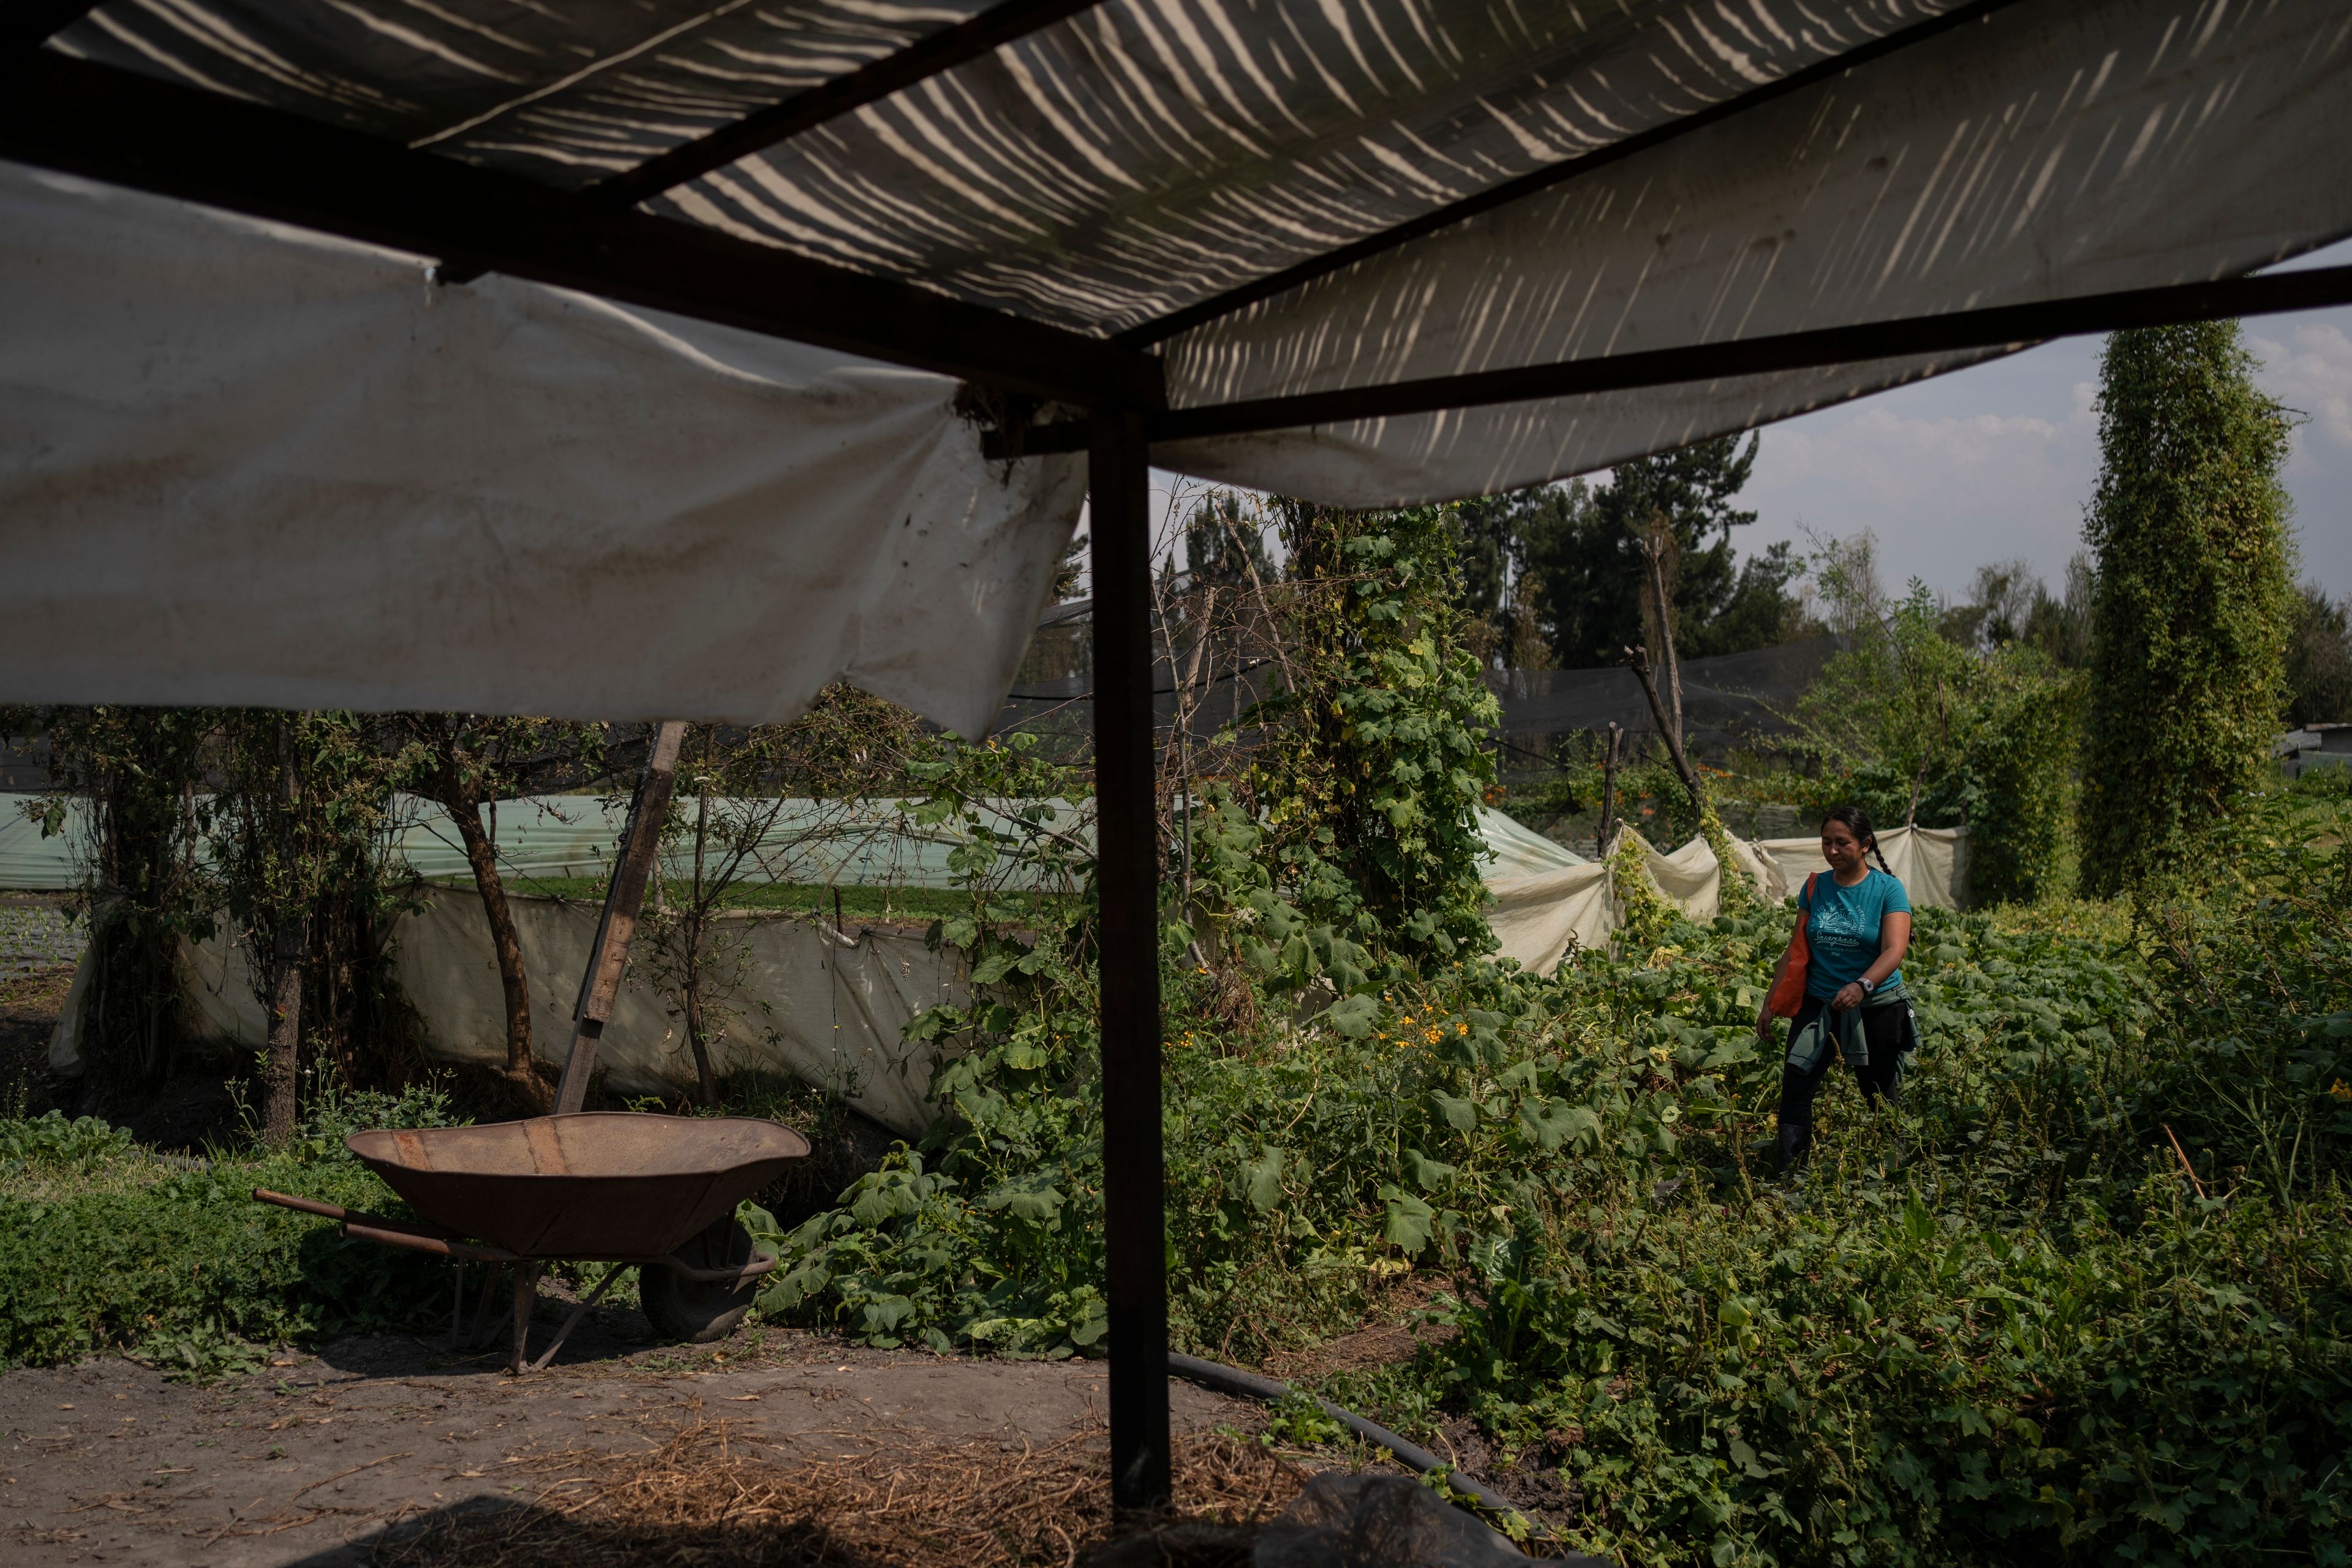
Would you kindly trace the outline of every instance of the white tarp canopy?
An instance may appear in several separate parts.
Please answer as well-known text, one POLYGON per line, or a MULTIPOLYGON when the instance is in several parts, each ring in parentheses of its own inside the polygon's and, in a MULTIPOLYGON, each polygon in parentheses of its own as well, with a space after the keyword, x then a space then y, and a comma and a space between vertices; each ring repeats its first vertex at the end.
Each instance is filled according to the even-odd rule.
MULTIPOLYGON (((2352 12, 2268 0, 1652 0, 1526 8, 1444 0, 1142 0, 888 8, 830 0, 782 8, 664 0, 578 11, 482 0, 107 0, 36 50, 0 104, 0 153, 369 236, 454 234, 462 287, 427 283, 423 258, 15 166, 0 183, 0 697, 761 719, 788 715, 837 675, 972 734, 993 714, 1078 505, 1083 463, 1056 456, 987 464, 949 376, 845 357, 838 344, 1021 387, 1069 385, 1044 415, 1162 373, 1171 410, 2235 276, 2352 232, 2352 12), (609 297, 668 300, 697 320, 517 280, 575 275, 609 297)), ((1162 464, 1328 501, 1367 505, 1475 493, 1579 471, 1778 417, 1998 351, 1970 351, 1164 444, 1162 464)))
MULTIPOLYGON (((2339 7, 2204 0, 2032 0, 1407 245, 1176 339, 1169 346, 1178 401, 1230 401, 1807 330, 2240 274, 2352 230, 2352 14, 2339 7)), ((1969 352, 1186 443, 1163 455, 1184 470, 1360 506, 1500 490, 1767 422, 1983 357, 1969 352)), ((1926 13, 1970 9, 1951 5, 1759 3, 1558 6, 1533 26, 1618 43, 1556 61, 1529 47, 1516 91, 1482 99, 1433 160, 1369 136, 1354 150, 1403 197, 1421 180, 1455 189, 1635 132, 1926 13)), ((1525 46, 1521 11, 1482 12, 1497 52, 1525 46)))

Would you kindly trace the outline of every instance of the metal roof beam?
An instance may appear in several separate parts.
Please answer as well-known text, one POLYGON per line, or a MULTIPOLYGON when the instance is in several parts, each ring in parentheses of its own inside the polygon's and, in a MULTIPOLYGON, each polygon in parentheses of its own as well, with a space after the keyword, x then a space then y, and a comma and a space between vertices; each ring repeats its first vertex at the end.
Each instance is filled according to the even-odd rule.
POLYGON ((1964 26, 1979 22, 2019 0, 1974 0, 1948 13, 1873 40, 1739 96, 1583 154, 1555 163, 1119 333, 1113 340, 1135 346, 1153 344, 1407 243, 1507 205, 1736 117, 1768 103, 1964 26))
MULTIPOLYGON (((1182 408, 1146 416, 1146 434, 1155 444, 1412 416, 1447 410, 1703 382, 1882 360, 2025 346, 2058 337, 2352 304, 2352 267, 2334 267, 2105 293, 1447 376, 1182 408)), ((1068 420, 1032 427, 1020 434, 1017 456, 1085 449, 1087 426, 1068 420)), ((992 436, 992 456, 1006 444, 992 436)))
POLYGON ((848 111, 881 100, 1100 4, 1100 0, 1003 0, 966 21, 938 30, 898 51, 840 77, 835 78, 596 184, 593 195, 631 205, 779 143, 848 111))
POLYGON ((1155 408, 1163 403, 1157 357, 965 302, 908 283, 858 273, 696 226, 637 213, 266 108, 43 50, 0 64, 0 156, 426 256, 443 258, 591 294, 1087 406, 1155 408))

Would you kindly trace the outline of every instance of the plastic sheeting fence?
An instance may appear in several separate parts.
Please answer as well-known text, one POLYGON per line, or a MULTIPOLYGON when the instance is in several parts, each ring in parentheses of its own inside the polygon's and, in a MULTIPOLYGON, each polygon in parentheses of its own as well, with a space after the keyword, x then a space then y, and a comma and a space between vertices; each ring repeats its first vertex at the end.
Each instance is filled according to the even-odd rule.
MULTIPOLYGON (((1487 912, 1502 954, 1547 975, 1556 971, 1571 950, 1605 947, 1623 918, 1604 862, 1571 856, 1574 864, 1509 868, 1486 877, 1494 900, 1487 912)), ((1958 907, 1965 886, 1966 829, 1896 828, 1879 834, 1879 847, 1915 906, 1958 907)), ((1620 829, 1638 843, 1648 873, 1667 899, 1696 921, 1712 920, 1719 910, 1722 872, 1716 856, 1703 837, 1696 837, 1670 854, 1661 853, 1631 829, 1620 829)), ((1794 894, 1809 874, 1827 871, 1816 836, 1733 842, 1743 870, 1773 902, 1794 894)))
MULTIPOLYGON (((758 883, 941 888, 958 885, 949 858, 968 837, 959 818, 929 827, 917 824, 910 808, 890 800, 786 799, 716 801, 714 820, 745 823, 761 831, 733 879, 758 883)), ((495 844, 502 878, 526 890, 532 881, 593 879, 607 875, 625 817, 627 802, 582 795, 541 795, 504 801, 484 807, 484 823, 495 844)), ((38 795, 0 793, 0 890, 70 890, 85 883, 77 847, 87 842, 87 811, 79 802, 69 804, 60 831, 46 837, 25 812, 38 795)), ((388 816, 388 856, 425 881, 471 881, 471 870, 456 827, 440 806, 419 797, 395 795, 388 816)), ((1001 803, 978 808, 989 828, 1018 838, 1030 830, 1014 814, 1034 809, 1033 804, 1001 803)), ((1056 804, 1041 819, 1045 829, 1091 837, 1090 816, 1056 804)), ((663 857, 668 879, 682 882, 693 874, 689 849, 672 844, 663 857)), ((1008 866, 1004 885, 1034 886, 1035 876, 1008 866)), ((690 822, 695 802, 682 804, 690 822)))
MULTIPOLYGON (((961 952, 926 947, 920 926, 844 926, 802 913, 726 911, 722 969, 736 978, 716 1003, 728 1018, 710 1046, 716 1070, 787 1074, 831 1092, 901 1136, 919 1136, 940 1114, 927 1095, 939 1047, 904 1040, 905 1027, 924 1007, 970 995, 961 952)), ((1605 866, 1532 832, 1504 814, 1480 807, 1492 922, 1502 955, 1549 974, 1574 951, 1606 947, 1622 919, 1605 866)), ((435 889, 400 926, 394 951, 397 981, 420 1018, 426 1054, 446 1062, 500 1063, 505 1058, 503 996, 486 921, 470 885, 435 889)), ((842 883, 952 886, 947 858, 960 836, 943 829, 919 831, 896 806, 787 802, 776 817, 767 867, 780 880, 826 881, 811 868, 828 867, 842 883)), ((600 876, 617 839, 620 812, 587 796, 503 803, 494 818, 501 864, 515 879, 600 876)), ((599 912, 593 900, 511 897, 530 985, 534 1051, 559 1062, 570 1038, 571 1011, 599 912)), ((676 1007, 636 962, 600 1051, 613 1091, 668 1095, 692 1086, 696 1074, 676 1007)), ((263 1043, 268 1026, 245 948, 226 931, 185 949, 189 1007, 200 1033, 252 1048, 263 1043)), ((1965 878, 1966 830, 1888 829, 1880 847, 1916 905, 1957 905, 1965 878)), ((79 885, 69 836, 42 839, 10 802, 0 803, 0 882, 54 889, 79 885)), ((1665 897, 1696 920, 1711 920, 1720 908, 1722 869, 1703 837, 1664 854, 1633 834, 1650 875, 1665 897)), ((1742 870, 1775 902, 1826 867, 1814 837, 1735 842, 1742 870)), ((446 820, 428 815, 401 830, 397 847, 412 869, 430 879, 467 878, 469 869, 446 820)), ((52 1046, 52 1066, 70 1073, 81 1066, 76 1026, 91 967, 82 967, 52 1046)), ((1091 826, 1068 812, 1048 825, 1084 837, 1091 826)))
MULTIPOLYGON (((793 1077, 829 1091, 902 1136, 917 1137, 937 1116, 927 1099, 937 1047, 904 1042, 906 1024, 927 1006, 968 996, 960 953, 926 948, 922 927, 835 927, 813 916, 742 912, 721 917, 732 930, 719 937, 733 983, 710 998, 728 1021, 709 1047, 719 1073, 755 1070, 793 1077)), ((423 908, 403 920, 393 949, 396 979, 421 1023, 425 1054, 444 1062, 500 1064, 506 1059, 503 994, 486 919, 471 888, 428 893, 423 908)), ((561 1064, 571 1037, 572 1011, 600 912, 595 903, 517 896, 510 899, 530 984, 534 1053, 549 1064, 561 1064)), ((640 956, 622 991, 598 1054, 609 1090, 626 1095, 673 1094, 694 1086, 697 1072, 673 1004, 651 983, 640 956)), ((268 1024, 246 946, 226 930, 202 942, 184 943, 186 1000, 194 1026, 205 1037, 256 1049, 266 1041, 268 1024)), ((79 970, 50 1049, 51 1067, 73 1074, 82 1066, 77 1027, 93 964, 79 970)))
MULTIPOLYGON (((949 858, 967 838, 960 820, 928 827, 917 825, 910 809, 895 801, 782 800, 717 802, 719 816, 764 827, 736 879, 764 883, 944 888, 959 885, 949 858)), ((625 803, 591 796, 543 795, 504 801, 484 808, 484 824, 496 847, 501 876, 510 883, 600 879, 608 872, 626 815, 625 803)), ((37 795, 0 794, 0 889, 70 890, 85 883, 75 847, 87 841, 87 808, 71 803, 59 833, 45 837, 25 811, 37 795)), ((472 872, 455 826, 439 807, 417 797, 394 796, 390 855, 427 882, 470 881, 472 872)), ((1581 862, 1581 858, 1483 805, 1477 818, 1493 865, 1507 877, 1581 862)), ((1031 830, 1021 819, 1036 803, 1006 803, 981 807, 983 822, 994 831, 1017 837, 1031 830)), ((1091 816, 1055 804, 1038 826, 1090 843, 1091 816)), ((666 846, 665 868, 672 881, 689 878, 692 866, 685 849, 666 846)), ((1013 885, 1034 885, 1035 879, 1008 866, 1005 875, 1013 885)))

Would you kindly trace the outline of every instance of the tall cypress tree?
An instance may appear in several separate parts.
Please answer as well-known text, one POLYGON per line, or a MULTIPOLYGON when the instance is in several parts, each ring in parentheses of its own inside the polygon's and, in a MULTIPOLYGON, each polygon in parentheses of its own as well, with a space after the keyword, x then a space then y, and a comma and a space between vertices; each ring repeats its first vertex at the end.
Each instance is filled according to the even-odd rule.
POLYGON ((2105 352, 2099 405, 2104 466, 2084 531, 2098 564, 2092 616, 2092 690, 2081 807, 2082 886, 2087 895, 2110 896, 2180 865, 2239 795, 2265 778, 2284 697, 2284 660, 2293 605, 2285 499, 2277 474, 2287 451, 2289 424, 2280 406, 2255 388, 2237 323, 2225 321, 2116 332, 2105 352))

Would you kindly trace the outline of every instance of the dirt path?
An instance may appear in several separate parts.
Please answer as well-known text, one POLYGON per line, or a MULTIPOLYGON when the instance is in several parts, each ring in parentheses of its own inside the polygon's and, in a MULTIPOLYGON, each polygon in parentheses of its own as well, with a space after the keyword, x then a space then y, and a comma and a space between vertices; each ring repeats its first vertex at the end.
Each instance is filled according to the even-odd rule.
MULTIPOLYGON (((818 1336, 765 1331, 709 1351, 595 1354, 516 1380, 491 1359, 462 1363, 412 1339, 348 1341, 205 1389, 172 1383, 158 1373, 118 1358, 0 1376, 0 1557, 14 1564, 108 1563, 236 1568, 367 1563, 377 1544, 461 1510, 516 1500, 531 1489, 531 1461, 561 1449, 644 1453, 718 1417, 777 1458, 832 1460, 905 1444, 971 1444, 978 1463, 1101 1429, 1107 1394, 1103 1363, 987 1362, 853 1348, 818 1336)), ((1255 1428, 1260 1409, 1177 1383, 1171 1393, 1180 1429, 1255 1428)))

